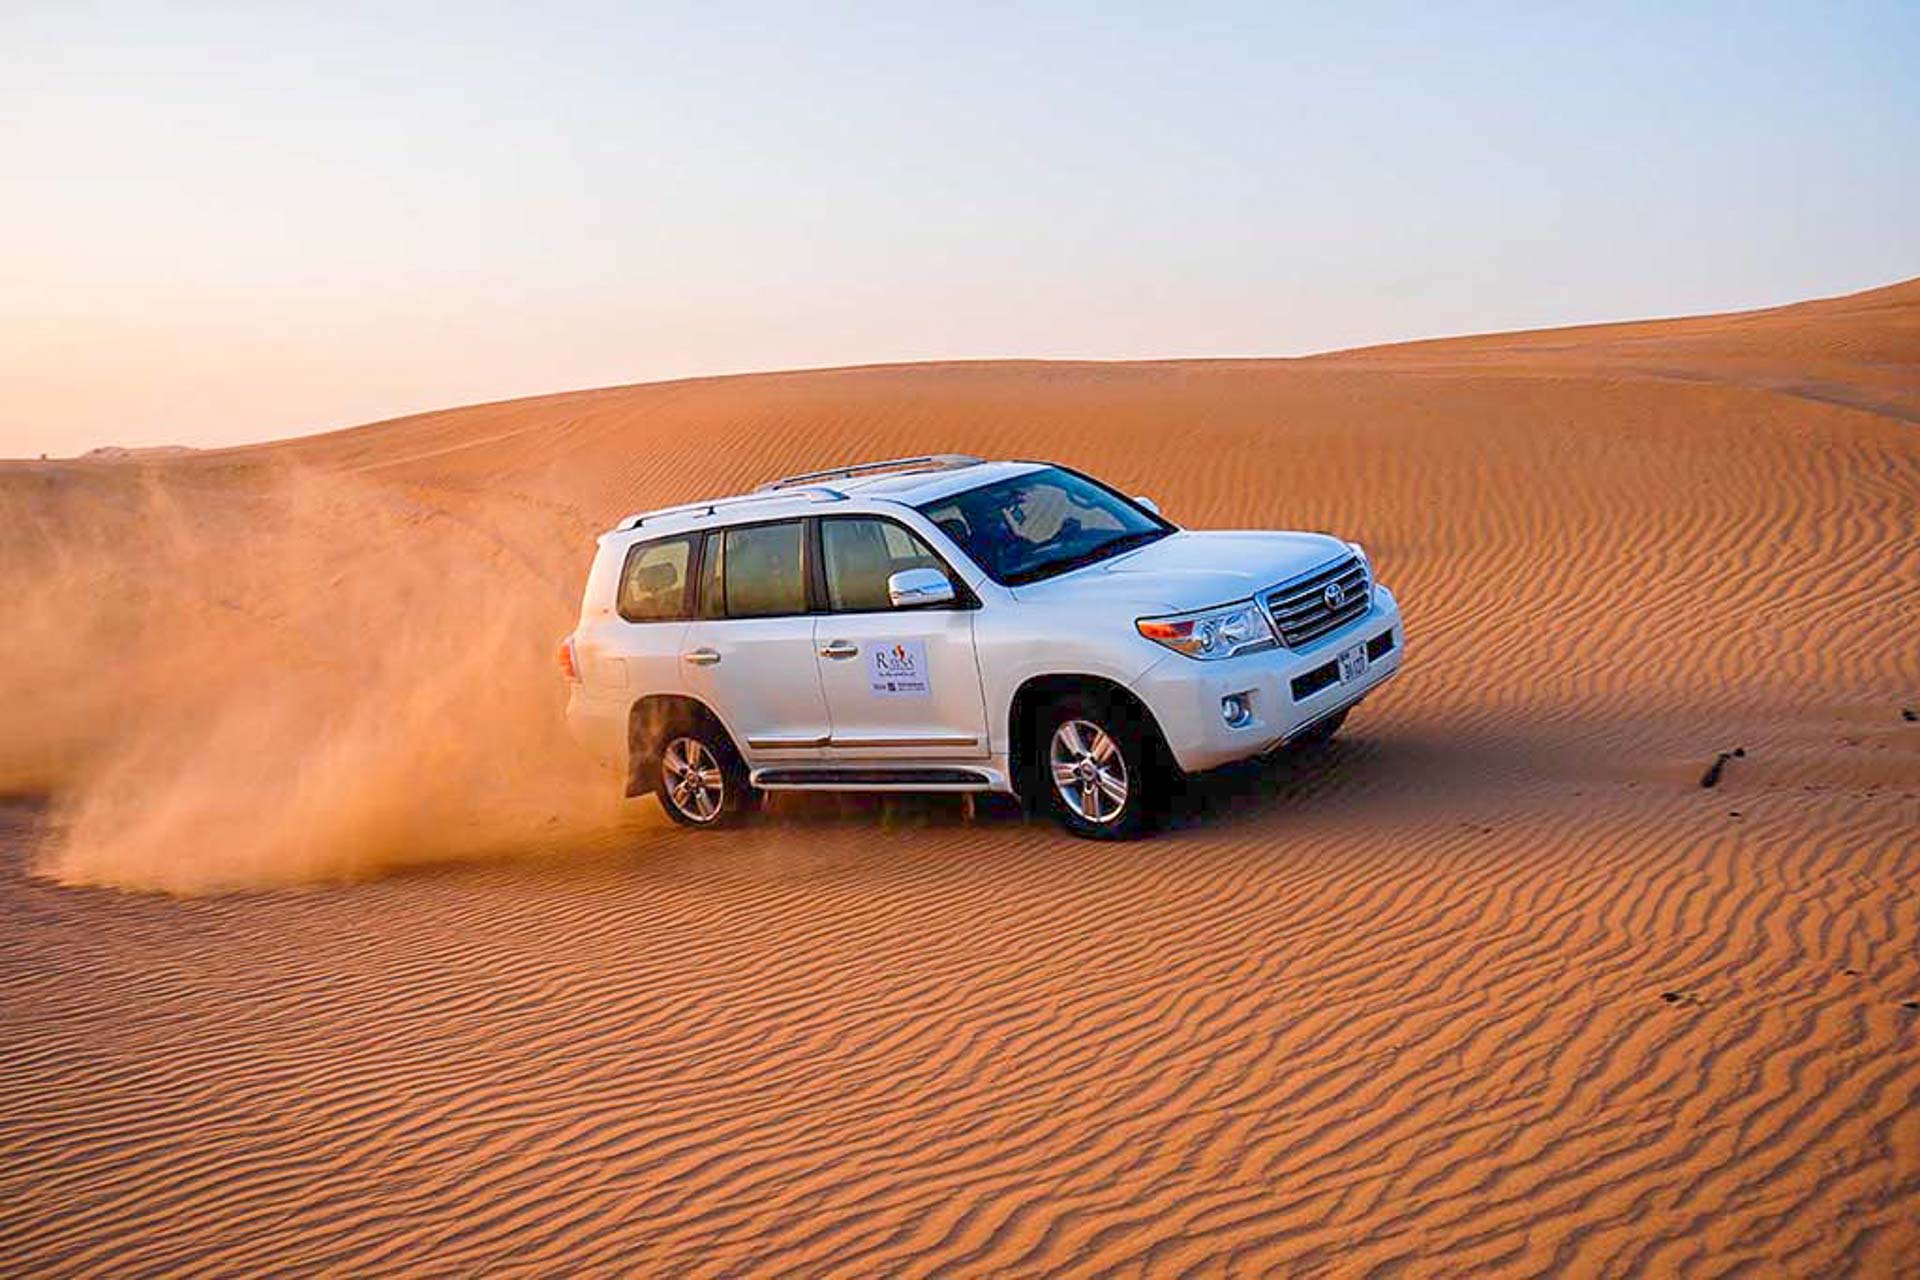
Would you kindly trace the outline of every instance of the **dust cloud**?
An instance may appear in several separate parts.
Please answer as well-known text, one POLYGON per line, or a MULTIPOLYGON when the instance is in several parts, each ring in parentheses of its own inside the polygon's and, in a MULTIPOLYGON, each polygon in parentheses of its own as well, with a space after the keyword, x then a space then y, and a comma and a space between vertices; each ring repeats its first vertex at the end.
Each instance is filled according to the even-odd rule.
POLYGON ((437 493, 272 463, 10 467, 0 474, 0 609, 0 790, 52 794, 52 836, 34 869, 61 881, 186 894, 368 876, 398 867, 548 846, 617 821, 618 789, 566 739, 554 647, 571 623, 588 534, 551 518, 483 519, 487 495, 463 495, 457 511, 437 493))

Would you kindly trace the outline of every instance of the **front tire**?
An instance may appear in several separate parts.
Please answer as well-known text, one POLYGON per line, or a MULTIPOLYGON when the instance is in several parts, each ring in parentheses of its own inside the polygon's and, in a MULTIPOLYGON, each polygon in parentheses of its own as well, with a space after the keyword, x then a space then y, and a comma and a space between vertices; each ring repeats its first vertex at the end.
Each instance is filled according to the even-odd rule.
POLYGON ((746 811, 751 791, 745 766, 725 733, 709 721, 685 720, 669 725, 661 736, 656 794, 665 813, 680 825, 696 828, 713 828, 733 824, 746 811))
POLYGON ((1048 811, 1069 833, 1088 839, 1123 840, 1135 838, 1147 828, 1151 797, 1157 788, 1151 727, 1130 709, 1106 700, 1071 698, 1056 702, 1041 716, 1035 743, 1036 786, 1048 811))

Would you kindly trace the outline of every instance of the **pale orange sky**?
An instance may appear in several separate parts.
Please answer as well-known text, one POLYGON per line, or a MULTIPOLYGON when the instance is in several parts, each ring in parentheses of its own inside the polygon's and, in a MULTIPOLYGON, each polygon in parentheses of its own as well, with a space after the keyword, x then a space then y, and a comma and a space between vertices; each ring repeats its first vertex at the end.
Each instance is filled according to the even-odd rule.
POLYGON ((168 5, 26 4, 0 14, 0 388, 0 457, 167 443, 210 445, 283 436, 482 399, 715 372, 931 358, 1287 355, 1398 338, 1768 305, 1908 278, 1920 267, 1920 93, 1911 74, 1920 24, 1911 6, 1585 15, 1300 17, 1246 4, 1179 16, 1090 4, 932 15, 565 3, 460 19, 426 6, 221 11, 168 5))

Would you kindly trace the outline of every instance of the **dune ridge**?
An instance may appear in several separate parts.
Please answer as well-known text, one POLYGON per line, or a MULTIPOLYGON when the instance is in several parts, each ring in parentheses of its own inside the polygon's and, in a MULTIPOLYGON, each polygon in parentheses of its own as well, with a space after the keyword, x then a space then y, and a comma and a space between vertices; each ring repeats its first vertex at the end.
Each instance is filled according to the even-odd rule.
POLYGON ((884 366, 607 389, 430 414, 267 447, 156 459, 0 466, 0 519, 36 534, 0 552, 0 584, 26 621, 0 638, 0 773, 56 797, 0 807, 0 1270, 8 1273, 1287 1274, 1909 1275, 1920 1245, 1920 803, 1920 661, 1920 281, 1872 293, 1740 315, 1459 339, 1283 361, 884 366), (1408 609, 1409 669, 1328 749, 1200 789, 1161 839, 1110 849, 943 802, 783 802, 773 821, 708 841, 607 801, 556 740, 549 643, 567 629, 592 533, 619 515, 839 459, 936 449, 1060 458, 1157 497, 1182 523, 1330 528, 1365 541, 1408 609), (1700 769, 1734 744, 1747 750, 1708 791, 1700 769), (84 886, 249 891, 173 899, 84 886))

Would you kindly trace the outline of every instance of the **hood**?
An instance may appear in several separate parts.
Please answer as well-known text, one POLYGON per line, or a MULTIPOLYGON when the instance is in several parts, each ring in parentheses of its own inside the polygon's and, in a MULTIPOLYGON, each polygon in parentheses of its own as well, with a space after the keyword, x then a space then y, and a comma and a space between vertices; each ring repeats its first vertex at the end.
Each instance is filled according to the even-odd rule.
POLYGON ((1350 552, 1348 545, 1331 535, 1291 532, 1181 531, 1132 552, 1054 578, 1015 588, 1017 598, 1062 603, 1076 599, 1131 602, 1144 610, 1183 612, 1240 601, 1283 581, 1308 572, 1350 552))

